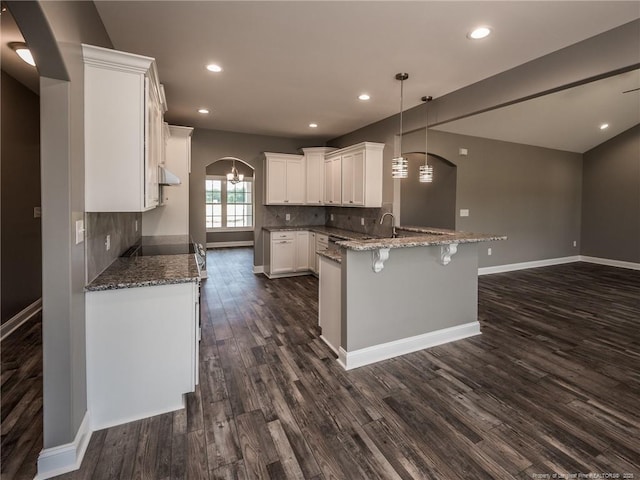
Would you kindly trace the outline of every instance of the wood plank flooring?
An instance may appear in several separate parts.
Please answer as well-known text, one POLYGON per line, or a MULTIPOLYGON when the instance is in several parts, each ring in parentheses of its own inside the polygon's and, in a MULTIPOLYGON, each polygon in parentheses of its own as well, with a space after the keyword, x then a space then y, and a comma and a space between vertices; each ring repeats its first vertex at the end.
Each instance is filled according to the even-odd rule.
POLYGON ((41 314, 38 314, 21 326, 1 343, 1 388, 0 399, 1 421, 0 476, 2 480, 19 479, 33 479, 37 471, 36 465, 37 457, 42 447, 42 370, 42 328, 41 314))
POLYGON ((196 392, 188 396, 186 409, 94 433, 81 470, 57 478, 72 479, 350 479, 530 479, 542 474, 614 473, 640 475, 640 272, 578 263, 480 277, 479 310, 483 335, 345 372, 338 366, 333 354, 317 336, 317 280, 311 276, 272 280, 251 273, 251 249, 228 249, 208 252, 209 279, 203 283, 203 330, 200 384, 196 392))

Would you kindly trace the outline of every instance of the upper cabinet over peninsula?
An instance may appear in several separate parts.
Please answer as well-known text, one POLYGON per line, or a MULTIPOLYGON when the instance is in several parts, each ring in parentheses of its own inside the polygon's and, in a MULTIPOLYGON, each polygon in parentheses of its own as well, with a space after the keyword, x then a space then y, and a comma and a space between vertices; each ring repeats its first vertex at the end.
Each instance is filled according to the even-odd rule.
POLYGON ((303 148, 304 155, 296 155, 265 152, 265 204, 270 205, 295 204, 300 205, 321 205, 363 207, 382 207, 382 173, 384 144, 368 142, 364 142, 338 150, 325 147, 303 148))
POLYGON ((166 107, 164 92, 159 80, 155 62, 152 58, 83 44, 85 95, 85 210, 91 212, 142 212, 156 207, 159 201, 158 166, 163 161, 163 117, 166 107))

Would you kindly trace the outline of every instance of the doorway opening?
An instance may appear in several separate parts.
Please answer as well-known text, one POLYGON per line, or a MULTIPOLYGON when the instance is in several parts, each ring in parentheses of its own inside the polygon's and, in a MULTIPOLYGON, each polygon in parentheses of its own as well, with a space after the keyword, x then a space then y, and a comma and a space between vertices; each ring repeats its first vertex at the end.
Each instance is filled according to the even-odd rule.
POLYGON ((205 219, 207 248, 240 247, 254 246, 255 214, 255 169, 242 159, 234 157, 223 157, 211 163, 206 166, 205 193, 205 219), (232 180, 227 177, 234 167, 237 171, 239 178, 232 180))
POLYGON ((403 180, 401 185, 400 206, 401 204, 400 224, 410 226, 433 227, 455 230, 456 224, 456 204, 457 170, 456 165, 444 158, 433 154, 428 154, 428 163, 433 167, 434 179, 432 183, 419 183, 419 167, 425 163, 425 152, 412 152, 406 154, 409 164, 409 173, 408 178, 403 180))

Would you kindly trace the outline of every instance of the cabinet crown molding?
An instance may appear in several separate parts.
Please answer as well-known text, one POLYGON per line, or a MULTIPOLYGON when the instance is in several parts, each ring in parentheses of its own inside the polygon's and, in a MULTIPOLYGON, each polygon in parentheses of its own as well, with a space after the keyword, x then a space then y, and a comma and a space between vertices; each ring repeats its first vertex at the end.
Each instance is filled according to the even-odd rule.
POLYGON ((144 56, 86 44, 82 44, 83 59, 86 65, 91 65, 114 70, 134 73, 139 74, 145 74, 151 70, 153 77, 158 78, 155 62, 154 58, 144 56))

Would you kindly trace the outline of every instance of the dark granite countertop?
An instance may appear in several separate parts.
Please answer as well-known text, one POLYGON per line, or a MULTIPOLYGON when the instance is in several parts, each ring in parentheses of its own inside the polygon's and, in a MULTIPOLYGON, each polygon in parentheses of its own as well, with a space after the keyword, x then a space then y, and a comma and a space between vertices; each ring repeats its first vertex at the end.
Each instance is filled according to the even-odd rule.
POLYGON ((340 229, 333 227, 329 227, 322 225, 309 225, 305 226, 269 226, 263 227, 263 230, 270 232, 289 231, 294 231, 305 230, 328 235, 345 240, 365 240, 374 238, 378 238, 373 235, 354 231, 340 229))
POLYGON ((107 269, 88 285, 85 287, 85 291, 99 291, 159 285, 163 285, 194 282, 198 282, 200 278, 199 271, 194 254, 178 254, 176 255, 159 255, 125 258, 121 257, 116 259, 107 269))
POLYGON ((376 250, 382 248, 404 248, 437 245, 472 243, 506 240, 506 236, 502 235, 475 233, 428 227, 400 226, 396 228, 399 238, 378 237, 374 235, 324 226, 313 225, 311 226, 285 226, 263 227, 263 229, 270 232, 279 231, 286 231, 307 230, 326 234, 344 240, 336 242, 337 246, 348 249, 360 251, 376 250))
POLYGON ((467 232, 425 227, 395 227, 400 237, 396 238, 382 238, 366 240, 346 241, 341 241, 336 243, 339 247, 359 251, 365 251, 374 250, 382 248, 403 248, 440 245, 472 243, 506 240, 507 236, 501 235, 487 234, 467 232))
POLYGON ((320 250, 316 252, 319 255, 333 261, 341 264, 342 262, 342 250, 329 249, 327 250, 320 250))

